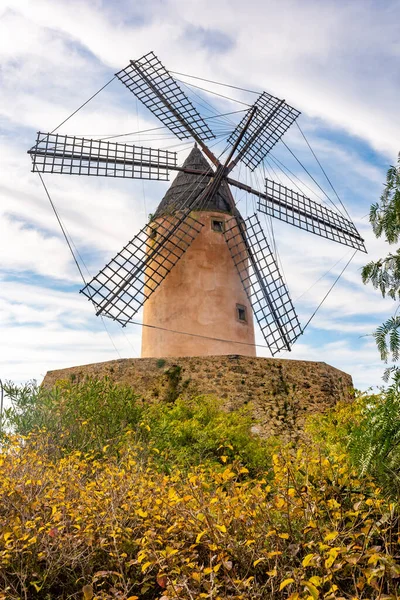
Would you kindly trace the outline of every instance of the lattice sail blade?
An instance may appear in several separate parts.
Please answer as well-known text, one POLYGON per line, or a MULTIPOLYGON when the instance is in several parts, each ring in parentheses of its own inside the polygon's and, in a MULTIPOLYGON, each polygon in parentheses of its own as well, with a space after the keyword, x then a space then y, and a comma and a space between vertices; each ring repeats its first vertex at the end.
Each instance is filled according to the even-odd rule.
POLYGON ((169 151, 106 141, 83 138, 72 136, 38 132, 36 145, 28 152, 31 156, 33 165, 32 170, 36 172, 115 177, 120 178, 146 179, 167 181, 169 177, 169 170, 177 166, 177 153, 169 151))
POLYGON ((259 196, 258 209, 266 214, 312 233, 361 251, 366 252, 364 242, 353 223, 338 213, 312 200, 305 196, 271 180, 266 179, 266 197, 259 196))
POLYGON ((205 121, 170 73, 166 69, 154 53, 150 52, 136 61, 131 61, 129 65, 115 74, 121 81, 156 117, 180 139, 185 139, 193 136, 205 141, 215 137, 213 133, 205 121))
POLYGON ((158 287, 187 250, 199 233, 203 225, 189 215, 190 211, 186 210, 183 214, 161 217, 144 228, 80 291, 92 301, 96 309, 96 314, 109 317, 124 325, 129 323, 145 302, 158 287))
MULTIPOLYGON (((281 100, 263 91, 252 107, 256 107, 256 111, 245 134, 239 144, 238 149, 238 155, 241 161, 252 170, 258 166, 273 147, 278 142, 300 114, 300 112, 281 100)), ((228 143, 234 144, 240 135, 249 115, 247 113, 232 133, 228 139, 228 143)))
POLYGON ((262 333, 273 356, 282 350, 290 350, 292 345, 302 332, 300 324, 289 294, 262 228, 256 214, 240 222, 234 218, 226 222, 225 238, 234 262, 262 333))

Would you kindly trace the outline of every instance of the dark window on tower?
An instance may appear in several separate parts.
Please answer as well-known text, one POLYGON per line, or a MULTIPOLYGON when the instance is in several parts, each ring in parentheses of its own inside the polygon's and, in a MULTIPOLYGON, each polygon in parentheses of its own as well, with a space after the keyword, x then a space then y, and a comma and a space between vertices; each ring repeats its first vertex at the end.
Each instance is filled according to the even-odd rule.
POLYGON ((247 314, 246 307, 242 305, 237 304, 236 307, 237 319, 242 322, 247 322, 247 314))
POLYGON ((224 226, 224 221, 222 220, 212 219, 211 222, 211 226, 214 231, 218 232, 223 233, 225 229, 224 226))

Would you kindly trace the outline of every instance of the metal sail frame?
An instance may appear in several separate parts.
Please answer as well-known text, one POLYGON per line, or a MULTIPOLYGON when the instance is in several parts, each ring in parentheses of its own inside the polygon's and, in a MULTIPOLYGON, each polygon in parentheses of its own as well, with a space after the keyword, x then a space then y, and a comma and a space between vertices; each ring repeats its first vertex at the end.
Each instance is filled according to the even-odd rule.
POLYGON ((104 314, 125 326, 162 282, 201 231, 202 225, 189 214, 193 210, 199 210, 224 187, 233 217, 225 232, 225 239, 265 340, 273 355, 283 349, 289 350, 301 331, 297 315, 257 216, 243 220, 237 210, 229 185, 255 195, 258 199, 258 210, 287 223, 314 234, 365 252, 364 242, 351 220, 276 182, 266 179, 264 193, 230 177, 230 173, 240 161, 251 170, 255 170, 301 113, 282 100, 263 91, 228 138, 228 156, 223 164, 205 143, 216 136, 191 101, 154 53, 150 52, 118 72, 116 76, 162 123, 180 139, 193 138, 215 168, 201 170, 178 166, 175 152, 104 140, 94 140, 81 137, 38 132, 36 144, 28 151, 32 159, 32 171, 40 173, 60 173, 168 181, 170 171, 179 171, 204 177, 208 182, 200 196, 187 200, 184 208, 153 227, 146 226, 81 290, 94 304, 97 314, 104 314))

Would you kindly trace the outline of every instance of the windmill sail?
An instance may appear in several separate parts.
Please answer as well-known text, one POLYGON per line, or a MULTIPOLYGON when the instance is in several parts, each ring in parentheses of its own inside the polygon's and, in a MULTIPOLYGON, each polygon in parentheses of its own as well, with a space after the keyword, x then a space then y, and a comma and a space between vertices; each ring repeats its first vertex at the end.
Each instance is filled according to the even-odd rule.
POLYGON ((200 232, 203 225, 189 215, 190 209, 182 213, 173 215, 166 215, 146 226, 81 290, 95 305, 97 315, 104 315, 116 320, 122 325, 126 325, 139 310, 150 295, 154 292, 178 261, 183 255, 200 232))
POLYGON ((264 213, 307 231, 361 251, 366 252, 364 242, 353 223, 341 215, 299 193, 271 180, 266 179, 266 194, 259 196, 258 209, 264 213))
POLYGON ((255 316, 272 355, 276 354, 282 350, 290 350, 292 345, 302 332, 298 318, 288 292, 260 223, 256 214, 242 221, 233 218, 226 223, 225 239, 247 295, 252 305, 255 316))
POLYGON ((167 127, 180 139, 185 139, 191 137, 203 141, 211 139, 215 137, 211 130, 182 89, 152 51, 138 60, 130 62, 128 66, 115 74, 127 88, 167 127))
POLYGON ((161 180, 169 180, 168 169, 177 167, 177 156, 175 152, 100 140, 96 140, 72 136, 39 132, 35 146, 29 150, 33 164, 32 168, 33 172, 102 176, 122 178, 161 180))
MULTIPOLYGON (((233 163, 234 165, 240 160, 253 171, 262 161, 275 144, 279 141, 286 131, 300 114, 300 112, 279 99, 263 91, 252 108, 256 108, 254 115, 248 127, 239 144, 238 149, 239 153, 233 163)), ((246 114, 228 139, 228 144, 234 144, 240 136, 249 116, 246 114)))

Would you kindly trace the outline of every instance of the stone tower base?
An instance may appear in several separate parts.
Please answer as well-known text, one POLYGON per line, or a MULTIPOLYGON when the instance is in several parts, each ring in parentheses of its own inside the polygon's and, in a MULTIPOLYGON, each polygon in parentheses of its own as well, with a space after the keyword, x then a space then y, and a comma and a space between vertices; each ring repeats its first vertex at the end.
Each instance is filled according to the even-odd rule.
POLYGON ((322 362, 318 362, 247 357, 236 355, 203 357, 124 359, 62 369, 48 372, 43 381, 44 387, 52 387, 58 380, 67 379, 80 380, 86 376, 101 377, 108 376, 114 381, 130 385, 144 401, 162 400, 172 402, 178 397, 193 397, 197 395, 211 395, 219 398, 224 409, 230 411, 249 403, 256 423, 253 430, 263 436, 272 435, 296 436, 302 429, 307 414, 324 412, 341 400, 350 401, 353 384, 351 376, 322 362))

